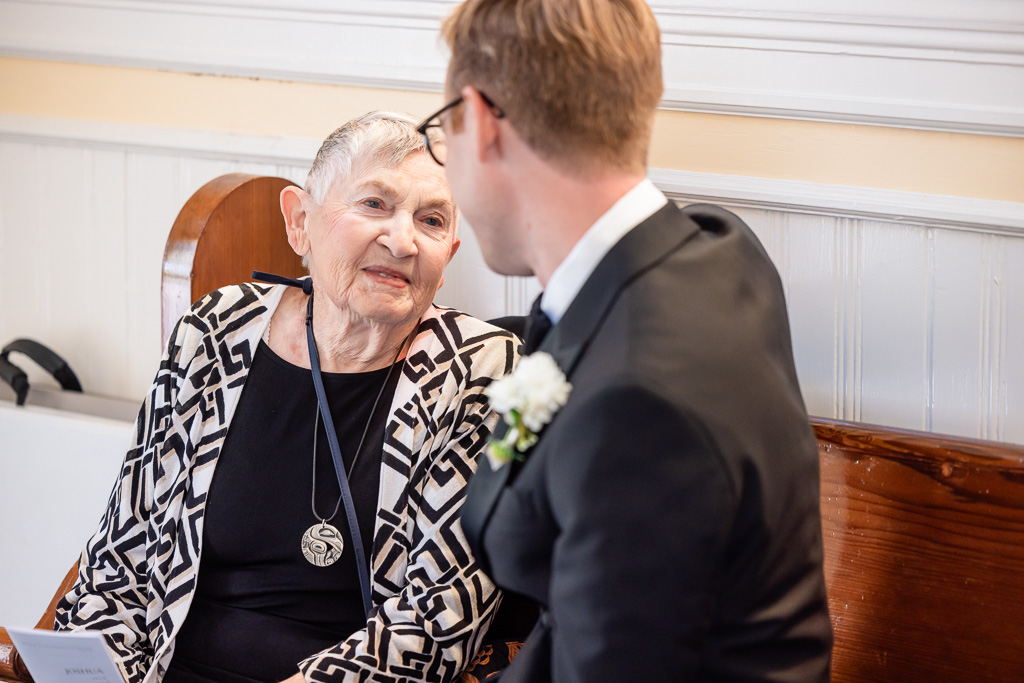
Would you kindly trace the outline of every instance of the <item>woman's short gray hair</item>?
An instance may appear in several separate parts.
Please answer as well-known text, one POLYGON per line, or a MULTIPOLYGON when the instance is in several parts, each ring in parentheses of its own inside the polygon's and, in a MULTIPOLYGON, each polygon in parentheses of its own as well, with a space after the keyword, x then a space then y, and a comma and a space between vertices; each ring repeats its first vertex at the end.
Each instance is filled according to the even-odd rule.
MULTIPOLYGON (((356 161, 376 160, 390 167, 398 166, 411 154, 426 150, 422 135, 416 129, 418 122, 408 114, 382 111, 373 111, 351 120, 336 130, 326 138, 318 152, 307 177, 304 189, 318 205, 323 203, 335 179, 348 177, 356 161)), ((443 144, 443 133, 436 127, 431 129, 431 144, 443 144)))

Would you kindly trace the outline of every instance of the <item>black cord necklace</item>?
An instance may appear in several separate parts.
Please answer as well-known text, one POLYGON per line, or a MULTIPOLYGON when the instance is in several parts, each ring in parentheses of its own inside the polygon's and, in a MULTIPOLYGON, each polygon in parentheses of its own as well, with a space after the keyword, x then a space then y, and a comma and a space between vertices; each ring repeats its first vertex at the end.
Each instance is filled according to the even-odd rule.
MULTIPOLYGON (((300 288, 308 297, 305 322, 308 354, 318 403, 318 413, 322 413, 324 426, 341 492, 341 501, 345 506, 347 520, 352 540, 364 611, 368 617, 372 608, 372 599, 368 565, 349 484, 321 374, 319 357, 313 332, 313 287, 311 278, 299 280, 253 270, 252 278, 266 282, 300 288)), ((307 534, 321 528, 330 528, 339 542, 341 538, 336 529, 317 516, 314 508, 314 516, 321 520, 321 524, 316 524, 308 530, 307 534)), ((410 335, 399 348, 396 360, 390 367, 388 378, 397 363, 397 357, 414 336, 418 327, 414 327, 410 335)), ((385 379, 384 385, 373 406, 367 425, 372 421, 372 414, 389 380, 385 379)), ((353 460, 354 464, 362 445, 362 439, 353 460)), ((319 420, 318 416, 314 428, 314 441, 319 420)), ((339 547, 336 554, 340 557, 343 547, 339 547)), ((315 452, 314 448, 314 477, 315 473, 315 452)), ((366 436, 366 427, 362 436, 366 436)))
MULTIPOLYGON (((320 405, 318 401, 314 423, 313 448, 313 468, 311 505, 313 516, 319 520, 319 524, 314 524, 304 532, 301 543, 302 552, 307 561, 318 567, 325 567, 334 564, 344 552, 344 543, 342 535, 336 527, 329 523, 337 515, 345 495, 340 495, 333 511, 328 517, 321 517, 316 511, 316 477, 317 437, 321 416, 320 405)), ((393 371, 398 363, 398 357, 405 345, 405 339, 398 349, 375 399, 352 460, 346 474, 350 476, 359 457, 379 402, 385 391, 393 371)), ((310 322, 310 333, 313 326, 310 322)))

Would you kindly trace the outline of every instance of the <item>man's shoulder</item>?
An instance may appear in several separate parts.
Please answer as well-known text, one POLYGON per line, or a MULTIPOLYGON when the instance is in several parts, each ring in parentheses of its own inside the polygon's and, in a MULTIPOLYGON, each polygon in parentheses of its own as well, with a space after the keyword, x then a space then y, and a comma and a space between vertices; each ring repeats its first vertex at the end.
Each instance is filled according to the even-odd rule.
POLYGON ((720 229, 715 226, 723 226, 734 227, 741 226, 746 227, 745 222, 736 214, 718 205, 707 203, 695 203, 680 207, 681 214, 698 223, 703 229, 712 230, 720 229))

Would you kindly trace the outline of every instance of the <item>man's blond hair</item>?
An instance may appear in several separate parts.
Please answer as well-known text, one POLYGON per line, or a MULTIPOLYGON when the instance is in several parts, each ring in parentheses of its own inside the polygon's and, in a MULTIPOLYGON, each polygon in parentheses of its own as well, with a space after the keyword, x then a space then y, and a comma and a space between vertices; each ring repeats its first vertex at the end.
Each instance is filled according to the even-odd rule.
POLYGON ((448 71, 448 85, 452 95, 468 84, 487 94, 506 115, 512 126, 534 151, 550 161, 574 168, 595 163, 616 170, 633 172, 645 169, 654 113, 663 92, 659 28, 649 6, 642 0, 466 0, 445 22, 441 31, 452 53, 448 71))

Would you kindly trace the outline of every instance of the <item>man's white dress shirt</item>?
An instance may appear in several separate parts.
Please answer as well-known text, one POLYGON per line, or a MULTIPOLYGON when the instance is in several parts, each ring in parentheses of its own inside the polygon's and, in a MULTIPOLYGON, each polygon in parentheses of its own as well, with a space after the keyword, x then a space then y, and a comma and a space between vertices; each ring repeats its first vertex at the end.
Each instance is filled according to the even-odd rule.
POLYGON ((542 295, 541 308, 554 324, 558 322, 601 260, 622 237, 667 204, 667 197, 648 179, 644 179, 622 197, 587 230, 563 261, 552 274, 542 295))

